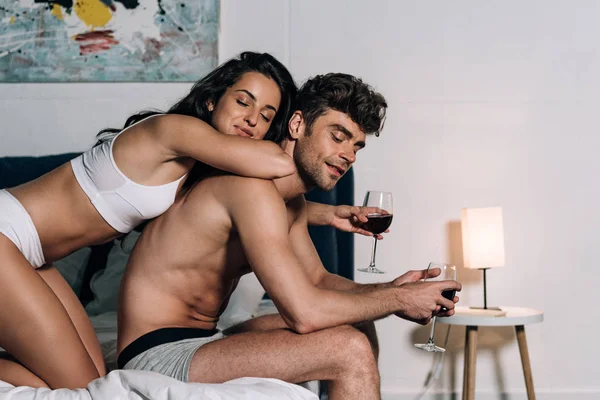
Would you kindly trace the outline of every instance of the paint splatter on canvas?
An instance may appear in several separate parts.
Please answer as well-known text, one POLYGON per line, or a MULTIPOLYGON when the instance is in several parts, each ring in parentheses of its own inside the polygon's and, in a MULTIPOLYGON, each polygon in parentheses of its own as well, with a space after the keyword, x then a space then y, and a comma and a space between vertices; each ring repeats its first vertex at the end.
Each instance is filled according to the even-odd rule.
POLYGON ((13 0, 0 3, 0 82, 74 82, 97 81, 196 81, 217 65, 218 0, 13 0))

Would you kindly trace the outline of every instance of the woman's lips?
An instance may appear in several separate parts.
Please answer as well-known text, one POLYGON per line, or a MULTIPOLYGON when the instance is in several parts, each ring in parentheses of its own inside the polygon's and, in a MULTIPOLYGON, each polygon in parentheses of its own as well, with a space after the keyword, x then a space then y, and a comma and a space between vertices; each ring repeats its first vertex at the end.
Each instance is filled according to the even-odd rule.
POLYGON ((235 131, 237 135, 245 137, 252 137, 252 136, 248 131, 244 129, 239 127, 240 126, 234 126, 235 131))

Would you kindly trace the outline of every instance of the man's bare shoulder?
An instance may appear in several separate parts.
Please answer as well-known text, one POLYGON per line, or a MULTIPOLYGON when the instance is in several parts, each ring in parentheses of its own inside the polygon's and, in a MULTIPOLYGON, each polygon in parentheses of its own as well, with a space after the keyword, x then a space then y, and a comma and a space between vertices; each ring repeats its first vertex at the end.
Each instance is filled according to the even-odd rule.
POLYGON ((250 192, 254 191, 263 192, 271 194, 275 193, 280 196, 275 185, 272 180, 247 177, 244 177, 227 173, 224 173, 206 178, 201 183, 206 182, 206 183, 219 188, 221 193, 225 194, 242 191, 245 192, 250 191, 250 192))
MULTIPOLYGON (((273 181, 262 179, 237 176, 237 175, 223 173, 205 178, 192 186, 189 190, 187 195, 188 199, 197 199, 201 197, 205 199, 211 199, 225 206, 238 205, 241 201, 259 205, 263 202, 277 201, 281 202, 282 198, 273 181)), ((195 201, 193 203, 200 203, 195 201)))
POLYGON ((265 191, 268 193, 272 193, 274 192, 279 193, 273 181, 268 179, 264 179, 240 176, 231 174, 219 176, 219 178, 225 178, 228 180, 228 184, 235 188, 234 190, 254 190, 265 191))

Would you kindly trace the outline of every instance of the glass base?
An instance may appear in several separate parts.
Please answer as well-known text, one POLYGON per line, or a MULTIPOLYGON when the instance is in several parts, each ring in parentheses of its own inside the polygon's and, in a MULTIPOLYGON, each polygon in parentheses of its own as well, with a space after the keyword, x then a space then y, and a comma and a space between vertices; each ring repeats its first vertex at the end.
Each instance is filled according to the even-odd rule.
POLYGON ((424 344, 414 344, 415 347, 429 352, 438 352, 442 353, 446 351, 444 348, 439 347, 432 343, 428 343, 424 344))
POLYGON ((374 266, 368 266, 370 267, 358 269, 358 271, 362 272, 378 274, 383 274, 386 272, 384 271, 379 269, 374 266))

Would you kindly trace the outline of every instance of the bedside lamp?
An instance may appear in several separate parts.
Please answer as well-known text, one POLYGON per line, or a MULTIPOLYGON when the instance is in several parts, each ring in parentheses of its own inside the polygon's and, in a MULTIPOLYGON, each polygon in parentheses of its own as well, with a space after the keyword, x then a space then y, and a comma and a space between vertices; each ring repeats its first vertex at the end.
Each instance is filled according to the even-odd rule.
POLYGON ((479 269, 483 270, 484 287, 484 304, 483 309, 488 310, 500 310, 496 307, 492 307, 488 308, 487 303, 486 272, 488 268, 503 267, 505 263, 504 248, 503 220, 501 207, 493 207, 491 208, 466 208, 462 210, 461 219, 462 240, 464 267, 472 269, 479 269))

